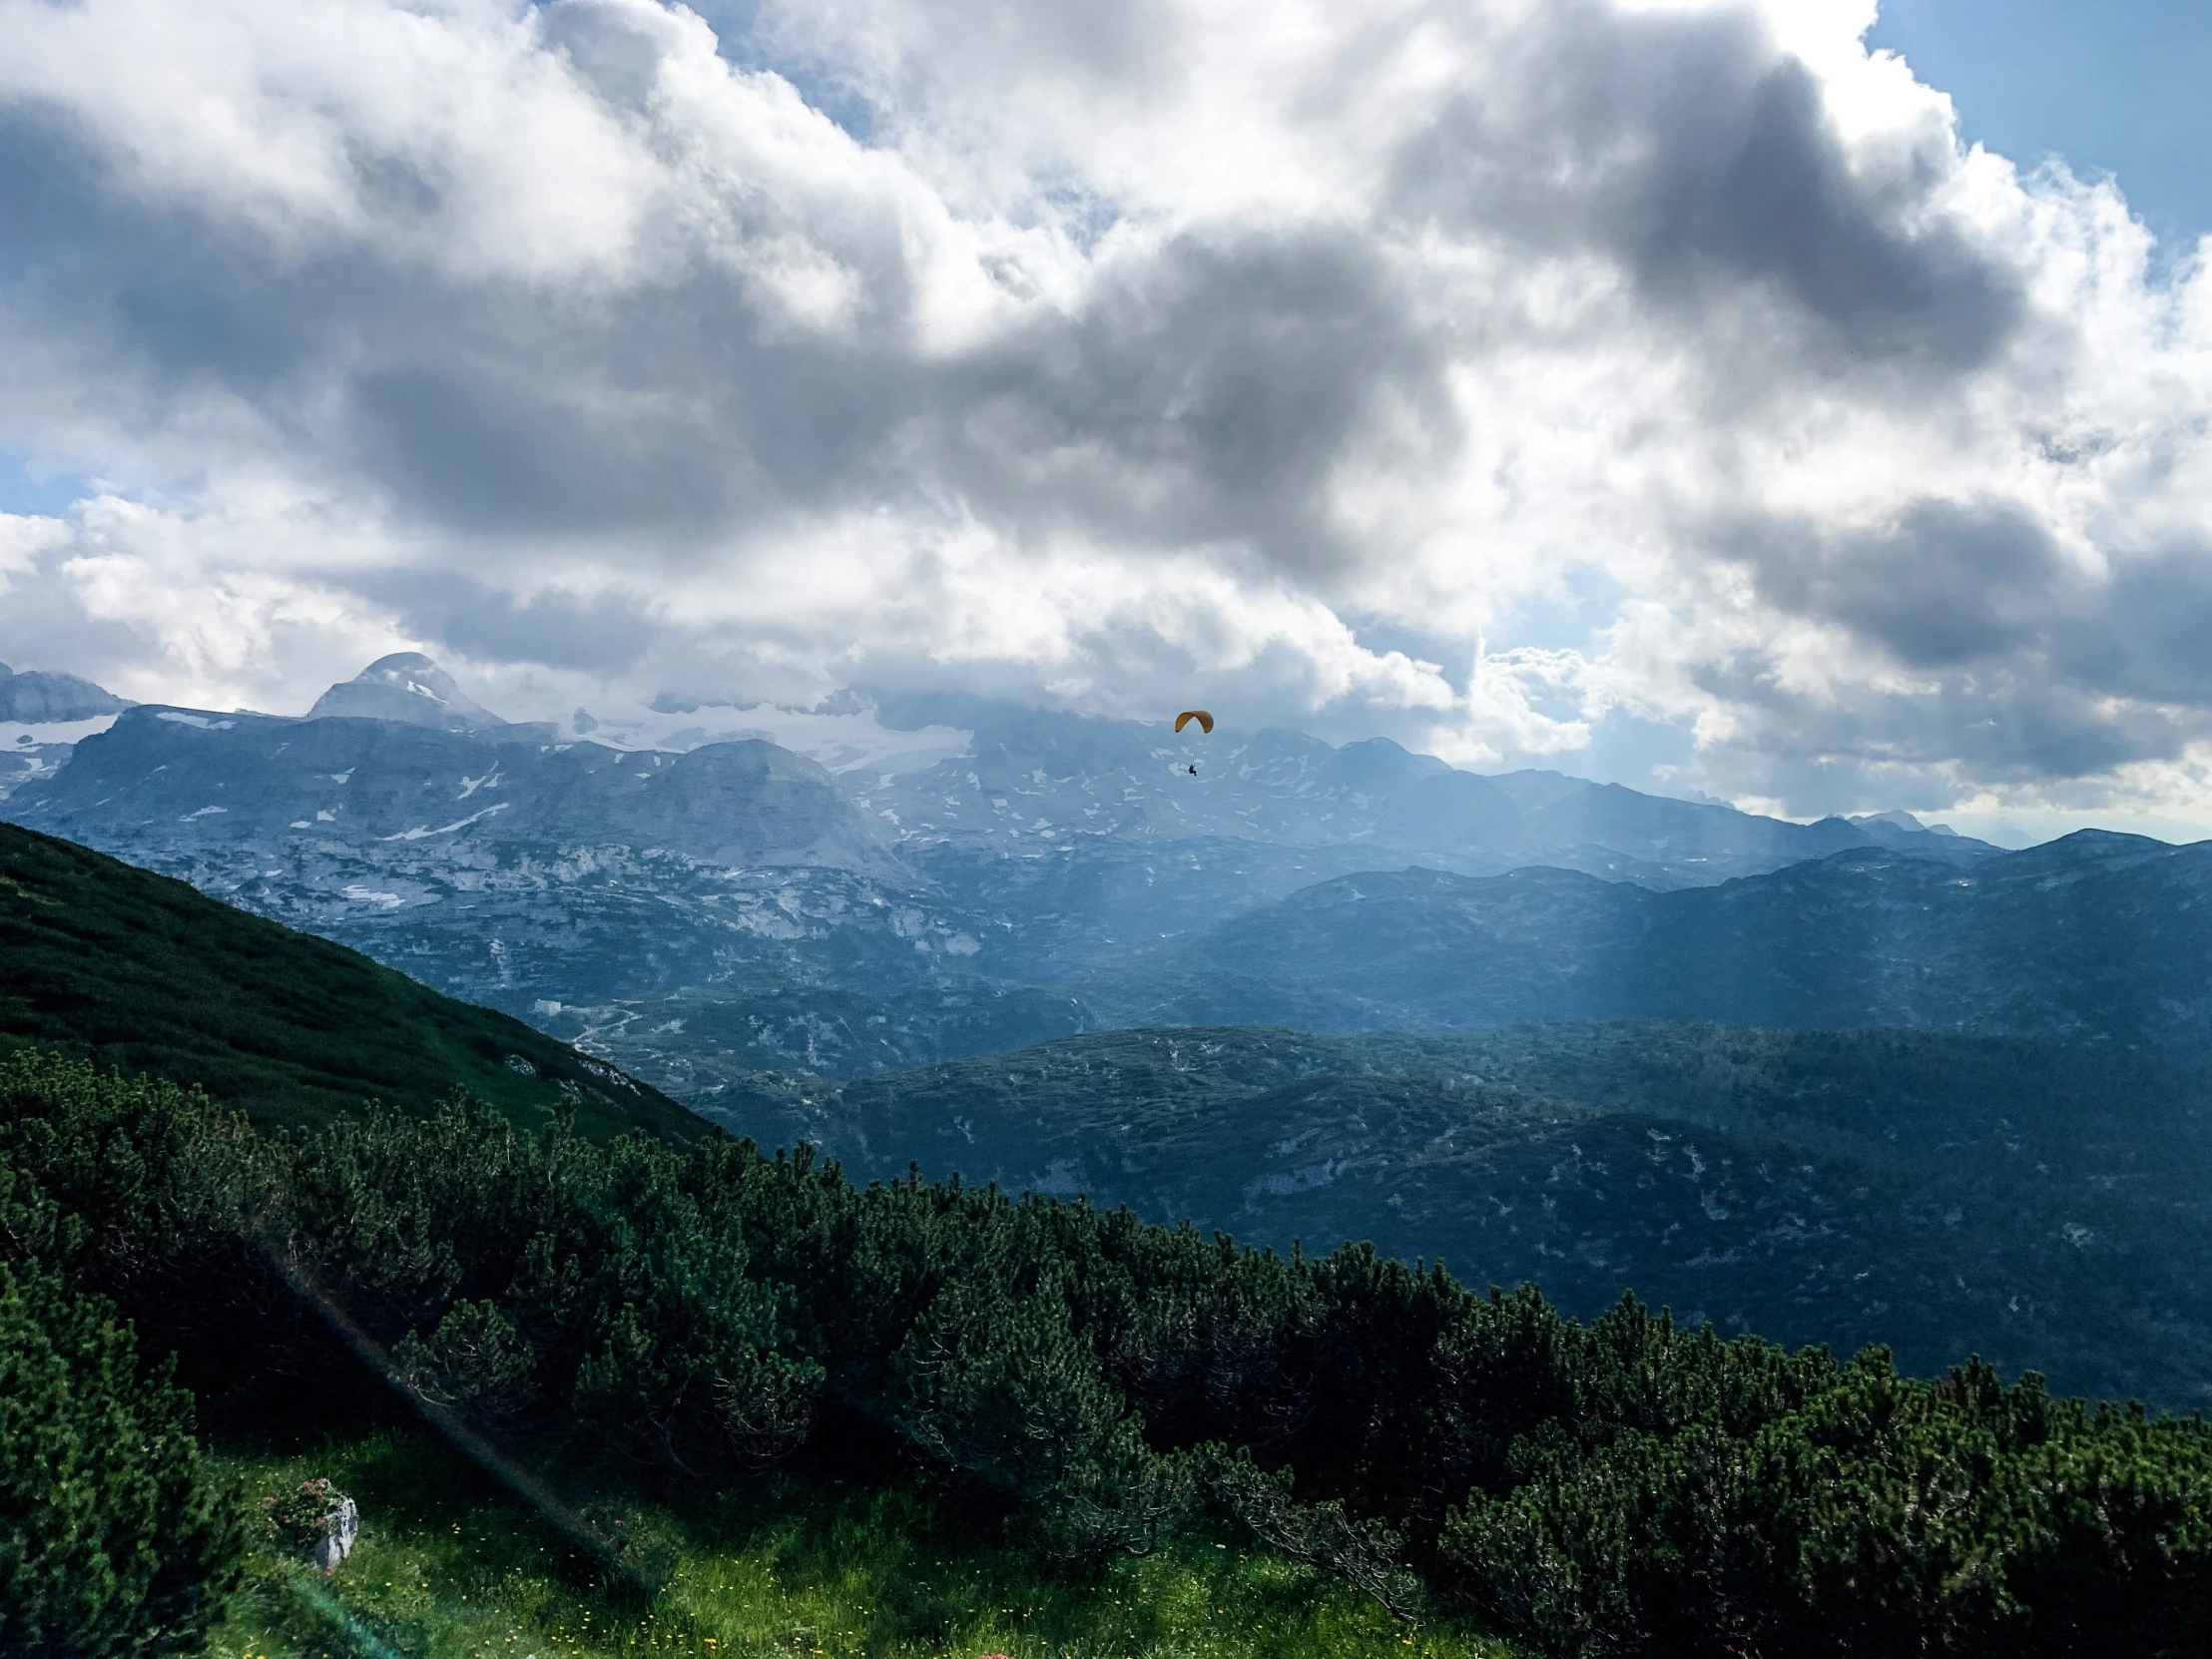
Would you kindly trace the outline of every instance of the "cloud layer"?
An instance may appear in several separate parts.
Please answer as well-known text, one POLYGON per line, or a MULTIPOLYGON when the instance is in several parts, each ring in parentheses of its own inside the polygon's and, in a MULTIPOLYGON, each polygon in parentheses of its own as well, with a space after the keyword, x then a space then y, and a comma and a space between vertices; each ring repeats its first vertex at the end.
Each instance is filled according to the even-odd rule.
POLYGON ((2160 285, 2118 194, 1958 148, 1946 100, 1860 43, 1871 5, 1480 0, 1347 7, 1291 0, 1130 0, 969 8, 820 0, 696 13, 640 0, 385 5, 372 0, 0 0, 0 441, 31 470, 85 480, 67 518, 0 521, 0 658, 96 674, 130 694, 290 709, 381 650, 419 645, 552 714, 595 696, 814 699, 842 683, 946 684, 1125 714, 1188 697, 1345 736, 1382 731, 1474 765, 1530 759, 1811 812, 1981 804, 2212 812, 2212 276, 2194 260, 2160 285))

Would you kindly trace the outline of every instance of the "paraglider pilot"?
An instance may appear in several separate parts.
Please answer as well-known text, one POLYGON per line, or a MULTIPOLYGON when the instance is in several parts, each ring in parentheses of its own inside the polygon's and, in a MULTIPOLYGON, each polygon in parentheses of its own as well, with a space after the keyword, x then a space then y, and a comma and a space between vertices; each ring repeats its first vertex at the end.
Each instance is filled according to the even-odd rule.
MULTIPOLYGON (((1188 710, 1179 714, 1174 725, 1175 732, 1180 734, 1186 726, 1194 721, 1198 723, 1203 734, 1210 735, 1214 727, 1214 719, 1210 712, 1202 710, 1188 710)), ((1198 775, 1198 767, 1194 763, 1187 766, 1188 775, 1194 777, 1198 775)))

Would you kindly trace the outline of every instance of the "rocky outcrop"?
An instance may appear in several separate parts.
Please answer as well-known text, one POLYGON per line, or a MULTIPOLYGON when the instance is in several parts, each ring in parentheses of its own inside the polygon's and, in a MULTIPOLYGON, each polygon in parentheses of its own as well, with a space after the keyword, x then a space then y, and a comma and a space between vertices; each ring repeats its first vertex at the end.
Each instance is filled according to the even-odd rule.
POLYGON ((309 712, 307 719, 348 718, 396 721, 456 732, 483 731, 506 727, 510 724, 470 699, 438 664, 419 653, 395 653, 376 660, 351 681, 337 683, 324 692, 309 712))
POLYGON ((35 671, 19 673, 0 663, 0 722, 28 725, 59 724, 95 719, 120 713, 131 705, 94 683, 66 673, 35 671))
POLYGON ((385 720, 225 715, 147 705, 132 709, 106 733, 83 741, 59 776, 18 793, 9 815, 26 826, 139 856, 190 846, 260 845, 275 852, 299 841, 432 848, 497 843, 654 849, 721 866, 822 865, 887 873, 898 868, 869 825, 817 764, 762 740, 715 744, 680 755, 544 742, 528 727, 462 731, 385 720))

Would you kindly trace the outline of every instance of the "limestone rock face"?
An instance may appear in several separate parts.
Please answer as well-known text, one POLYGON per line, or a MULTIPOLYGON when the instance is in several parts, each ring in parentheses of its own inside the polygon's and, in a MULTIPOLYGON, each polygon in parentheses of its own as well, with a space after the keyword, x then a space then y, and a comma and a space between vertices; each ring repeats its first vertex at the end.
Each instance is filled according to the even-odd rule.
POLYGON ((26 799, 12 818, 31 827, 129 848, 125 855, 157 866, 171 848, 251 844, 268 864, 297 846, 410 849, 421 866, 454 848, 485 849, 528 842, 551 860, 564 848, 647 847, 720 866, 812 865, 889 873, 899 868, 878 834, 819 764, 763 740, 716 743, 683 754, 619 752, 594 743, 544 743, 533 728, 503 724, 464 732, 421 721, 315 717, 304 720, 144 706, 128 711, 108 732, 82 742, 36 806, 26 799))
POLYGON ((28 725, 71 723, 120 713, 130 705, 93 683, 70 674, 36 671, 18 673, 0 663, 0 722, 28 725))
POLYGON ((308 719, 339 717, 397 721, 457 732, 497 729, 509 724, 469 698, 434 660, 417 653, 395 653, 376 660, 351 681, 335 684, 325 691, 309 712, 308 719))

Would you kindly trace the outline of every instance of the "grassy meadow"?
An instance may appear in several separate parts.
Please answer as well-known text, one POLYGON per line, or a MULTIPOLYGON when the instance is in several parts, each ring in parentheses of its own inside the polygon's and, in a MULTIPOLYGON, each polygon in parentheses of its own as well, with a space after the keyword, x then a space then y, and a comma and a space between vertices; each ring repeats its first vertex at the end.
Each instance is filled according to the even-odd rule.
POLYGON ((405 1424, 295 1455, 233 1455, 226 1462, 250 1499, 277 1493, 310 1476, 328 1476, 360 1503, 362 1532, 352 1556, 329 1576, 264 1547, 206 1659, 609 1659, 664 1655, 701 1659, 1474 1659, 1511 1650, 1436 1627, 1409 1628, 1343 1583, 1226 1535, 1185 1534, 1149 1556, 1081 1566, 1039 1556, 1001 1526, 939 1523, 949 1497, 912 1478, 866 1488, 823 1474, 777 1474, 686 1502, 684 1514, 628 1498, 582 1498, 578 1509, 602 1535, 623 1540, 621 1571, 425 1429, 405 1424))

